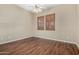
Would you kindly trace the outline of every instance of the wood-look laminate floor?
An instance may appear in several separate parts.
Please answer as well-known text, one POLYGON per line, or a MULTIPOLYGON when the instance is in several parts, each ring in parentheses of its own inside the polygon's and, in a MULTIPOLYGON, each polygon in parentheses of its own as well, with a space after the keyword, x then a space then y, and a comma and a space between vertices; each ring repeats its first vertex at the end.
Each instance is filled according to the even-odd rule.
POLYGON ((62 42, 51 40, 47 40, 39 38, 34 37, 30 37, 32 38, 29 38, 17 41, 13 42, 0 45, 0 54, 3 55, 7 55, 5 54, 10 55, 78 55, 79 54, 78 47, 74 44, 62 42))

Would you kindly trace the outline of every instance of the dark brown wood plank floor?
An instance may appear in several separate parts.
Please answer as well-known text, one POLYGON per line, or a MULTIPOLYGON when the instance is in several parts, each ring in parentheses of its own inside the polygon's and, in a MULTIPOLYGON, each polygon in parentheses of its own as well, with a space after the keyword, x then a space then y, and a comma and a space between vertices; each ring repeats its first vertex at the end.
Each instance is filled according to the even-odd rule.
POLYGON ((79 53, 78 47, 74 44, 63 42, 56 41, 52 40, 47 40, 40 38, 33 37, 29 38, 17 41, 13 42, 0 45, 0 54, 3 55, 78 55, 79 53))

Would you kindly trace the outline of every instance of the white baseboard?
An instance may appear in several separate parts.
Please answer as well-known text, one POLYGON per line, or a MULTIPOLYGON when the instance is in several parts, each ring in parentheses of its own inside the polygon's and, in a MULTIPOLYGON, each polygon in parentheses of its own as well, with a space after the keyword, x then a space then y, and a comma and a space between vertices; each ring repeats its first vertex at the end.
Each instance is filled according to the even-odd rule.
POLYGON ((79 47, 79 44, 77 42, 73 42, 64 40, 56 39, 44 37, 36 36, 35 37, 46 39, 50 40, 54 40, 64 42, 75 44, 79 47))
POLYGON ((29 38, 33 36, 29 36, 27 37, 21 37, 14 39, 7 41, 1 42, 0 44, 4 44, 16 41, 21 40, 25 38, 29 38))
MULTIPOLYGON (((79 48, 79 44, 76 42, 67 41, 58 39, 49 38, 45 37, 35 36, 36 37, 46 39, 59 41, 64 42, 76 44, 79 48)), ((32 37, 34 36, 30 36, 26 37, 22 37, 15 39, 5 42, 0 43, 1 44, 3 44, 16 41, 19 40, 23 40, 21 39, 28 38, 32 37)))

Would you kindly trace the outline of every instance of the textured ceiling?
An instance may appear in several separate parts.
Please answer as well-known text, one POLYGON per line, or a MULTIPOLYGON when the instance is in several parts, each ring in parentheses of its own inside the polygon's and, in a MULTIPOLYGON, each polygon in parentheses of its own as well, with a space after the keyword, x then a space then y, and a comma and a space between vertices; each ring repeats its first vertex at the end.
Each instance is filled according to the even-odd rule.
MULTIPOLYGON (((26 10, 33 13, 33 9, 35 5, 36 4, 17 4, 17 6, 18 6, 25 9, 26 10)), ((37 4, 38 6, 43 8, 43 10, 51 9, 52 8, 58 5, 56 4, 37 4)))

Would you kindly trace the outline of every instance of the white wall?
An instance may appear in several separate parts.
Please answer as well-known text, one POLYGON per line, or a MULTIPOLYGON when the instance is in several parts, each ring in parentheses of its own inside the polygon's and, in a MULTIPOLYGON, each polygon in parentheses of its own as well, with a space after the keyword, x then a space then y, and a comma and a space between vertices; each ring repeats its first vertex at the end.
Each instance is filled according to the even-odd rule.
POLYGON ((78 25, 77 20, 76 12, 77 10, 76 5, 70 5, 66 4, 68 5, 60 5, 53 8, 51 10, 45 11, 36 15, 35 16, 35 21, 34 19, 35 23, 35 36, 38 37, 52 39, 53 41, 53 39, 61 41, 75 42, 77 42, 78 38, 77 37, 77 25, 78 27, 77 23, 78 25), (36 30, 38 29, 36 28, 37 26, 36 22, 37 24, 36 19, 36 17, 44 15, 51 14, 51 13, 55 13, 55 29, 57 30, 53 31, 49 31, 45 30, 44 31, 40 30, 36 30))
POLYGON ((25 10, 20 8, 15 5, 0 5, 0 44, 5 43, 10 41, 14 41, 20 39, 31 37, 33 35, 32 24, 33 21, 32 20, 33 15, 25 10))

